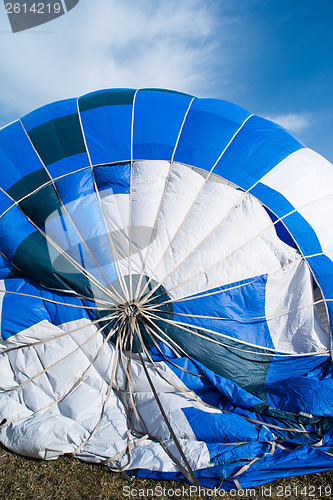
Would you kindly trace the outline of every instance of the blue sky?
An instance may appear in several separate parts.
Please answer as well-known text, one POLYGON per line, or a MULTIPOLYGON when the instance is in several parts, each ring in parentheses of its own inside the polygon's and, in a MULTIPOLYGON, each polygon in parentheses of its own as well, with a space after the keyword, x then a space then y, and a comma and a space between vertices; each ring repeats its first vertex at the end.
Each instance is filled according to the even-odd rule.
POLYGON ((333 0, 81 0, 77 7, 59 19, 33 30, 12 35, 3 4, 0 5, 0 127, 37 107, 57 99, 76 96, 99 88, 114 87, 166 87, 188 92, 201 97, 216 97, 232 101, 255 113, 277 121, 294 133, 298 138, 333 162, 333 142, 331 138, 333 127, 333 0))

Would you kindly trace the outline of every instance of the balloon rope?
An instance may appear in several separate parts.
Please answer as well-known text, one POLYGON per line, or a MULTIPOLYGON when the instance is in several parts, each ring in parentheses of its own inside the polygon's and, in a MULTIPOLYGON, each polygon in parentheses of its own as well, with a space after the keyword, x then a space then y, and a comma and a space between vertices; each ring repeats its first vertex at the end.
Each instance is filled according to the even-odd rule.
MULTIPOLYGON (((134 335, 134 342, 136 346, 141 363, 144 370, 145 374, 154 396, 163 418, 179 453, 185 465, 185 468, 174 456, 167 447, 164 442, 158 440, 163 448, 173 461, 178 467, 180 471, 190 482, 200 488, 200 485, 191 467, 175 433, 163 407, 163 405, 160 400, 156 389, 149 374, 148 370, 143 359, 138 343, 134 335)), ((135 323, 135 330, 141 345, 144 349, 144 343, 142 339, 140 331, 135 323)), ((204 494, 201 498, 205 498, 204 494)))
POLYGON ((130 168, 130 182, 129 205, 128 233, 129 245, 128 265, 129 275, 129 298, 131 302, 134 299, 133 294, 133 289, 132 266, 132 208, 133 186, 133 152, 134 130, 134 126, 135 106, 136 98, 138 91, 137 89, 134 94, 132 106, 131 123, 131 128, 130 151, 131 155, 130 168))
MULTIPOLYGON (((4 352, 8 352, 12 350, 19 349, 23 349, 27 348, 32 347, 54 341, 81 330, 96 324, 102 322, 104 318, 98 318, 98 319, 91 321, 89 321, 89 323, 74 329, 73 330, 65 331, 62 333, 49 338, 38 341, 23 345, 17 345, 13 344, 12 347, 7 348, 11 344, 8 344, 8 339, 7 342, 6 351, 1 351, 4 352)), ((61 330, 61 329, 62 328, 58 327, 57 328, 61 330)), ((14 335, 16 341, 16 334, 15 336, 14 335)), ((1 343, 0 346, 1 348, 1 343)))
MULTIPOLYGON (((146 425, 140 413, 136 403, 136 393, 134 389, 134 385, 132 379, 132 361, 133 335, 134 337, 133 328, 133 324, 134 318, 130 318, 130 322, 126 324, 126 336, 121 344, 120 353, 120 358, 123 371, 125 375, 124 394, 124 398, 122 397, 120 388, 117 385, 117 394, 123 405, 127 419, 127 423, 128 461, 127 469, 130 467, 132 460, 130 441, 130 435, 133 434, 139 436, 149 435, 146 425), (125 355, 123 352, 123 348, 125 347, 126 341, 129 343, 129 352, 126 366, 124 360, 125 355), (136 429, 136 423, 139 423, 140 429, 136 429), (136 422, 132 419, 134 414, 136 418, 136 422)), ((125 470, 123 466, 121 470, 125 470)))
POLYGON ((195 98, 193 97, 190 102, 185 113, 176 141, 172 154, 168 173, 167 177, 165 181, 164 187, 156 214, 155 219, 151 233, 150 240, 146 251, 144 260, 135 293, 135 299, 137 299, 140 291, 140 288, 146 266, 151 247, 153 240, 154 235, 165 197, 169 183, 173 164, 174 162, 174 158, 183 129, 189 112, 193 102, 195 98))
MULTIPOLYGON (((263 426, 283 431, 302 433, 308 433, 310 432, 304 429, 282 427, 262 421, 250 418, 240 414, 236 413, 237 415, 246 420, 257 425, 263 426)), ((197 397, 196 401, 205 406, 210 408, 214 408, 226 414, 230 413, 234 413, 214 406, 204 402, 201 398, 197 397)), ((193 399, 191 395, 186 391, 178 387, 178 390, 184 394, 188 398, 193 399)), ((146 319, 153 324, 154 328, 158 328, 157 325, 152 322, 152 320, 146 319)), ((285 412, 286 414, 297 415, 297 414, 290 412, 285 412)), ((173 384, 169 379, 168 381, 172 386, 173 384)), ((157 333, 151 330, 154 335, 157 333)), ((191 359, 188 355, 185 356, 191 359)))
MULTIPOLYGON (((324 302, 325 300, 321 299, 294 309, 289 309, 285 311, 278 314, 268 316, 264 316, 250 317, 248 321, 242 321, 239 319, 228 317, 213 316, 196 314, 181 313, 179 312, 173 311, 172 315, 177 316, 207 319, 219 321, 225 321, 234 322, 240 324, 248 324, 260 322, 265 321, 270 321, 283 316, 287 316, 288 314, 302 310, 324 302)), ((147 313, 153 312, 157 312, 160 314, 170 314, 170 312, 164 310, 157 307, 150 307, 147 311, 147 313)), ((198 325, 195 327, 200 329, 202 328, 198 325)))
MULTIPOLYGON (((114 304, 110 302, 104 301, 100 299, 93 298, 81 295, 69 290, 55 290, 57 294, 58 292, 65 294, 71 292, 71 296, 77 298, 81 300, 86 300, 86 301, 108 306, 109 307, 105 309, 112 309, 114 304)), ((10 260, 0 249, 0 254, 16 269, 23 275, 23 271, 12 262, 10 260)), ((56 302, 49 299, 44 299, 40 296, 29 295, 29 296, 51 302, 56 302)), ((15 292, 6 290, 0 290, 5 293, 9 293, 20 294, 19 292, 15 292)), ((38 284, 44 289, 45 289, 51 293, 53 289, 49 289, 41 284, 38 284)), ((0 281, 4 281, 6 279, 16 279, 14 278, 5 278, 0 281)), ((73 305, 71 304, 60 303, 67 306, 73 305)), ((95 308, 87 307, 89 309, 93 309, 95 308)), ((77 306, 80 307, 82 306, 77 306)), ((101 309, 103 308, 98 308, 101 309)))
MULTIPOLYGON (((176 232, 169 243, 166 249, 161 258, 158 262, 155 268, 146 284, 141 292, 141 297, 149 285, 152 278, 163 261, 169 249, 172 245, 185 223, 193 209, 198 199, 204 188, 211 176, 216 166, 228 148, 229 148, 233 141, 246 123, 253 115, 249 115, 245 120, 231 138, 216 161, 206 177, 203 182, 194 199, 182 220, 176 232)), ((242 198, 248 193, 245 192, 242 198)))
MULTIPOLYGON (((165 355, 156 341, 154 337, 158 338, 161 341, 170 347, 167 342, 156 333, 147 323, 148 317, 146 322, 143 314, 140 319, 147 333, 154 344, 154 345, 164 359, 165 355)), ((195 377, 200 378, 206 378, 205 375, 198 374, 184 368, 174 363, 168 358, 167 362, 171 365, 183 372, 195 377)), ((180 357, 178 353, 173 349, 171 349, 177 357, 180 357)), ((154 362, 150 356, 150 354, 147 354, 149 358, 154 365, 155 366, 154 362)), ((184 352, 185 356, 190 359, 188 355, 184 352)), ((155 329, 157 326, 155 323, 155 329)), ((179 347, 177 348, 181 351, 179 347)), ((164 377, 161 375, 162 379, 164 377)), ((167 382, 171 383, 170 381, 167 382)))
POLYGON ((128 290, 121 269, 121 267, 118 261, 118 258, 115 246, 112 240, 108 225, 102 204, 99 191, 96 180, 93 166, 89 149, 87 143, 84 129, 83 127, 81 114, 79 104, 79 99, 77 99, 77 109, 81 130, 82 135, 84 142, 91 170, 92 177, 95 191, 98 201, 100 208, 106 231, 108 236, 110 247, 112 253, 115 266, 118 278, 123 294, 122 303, 125 299, 129 300, 128 290))
POLYGON ((214 331, 209 329, 175 321, 165 319, 152 313, 147 313, 147 316, 177 327, 192 334, 202 338, 216 344, 220 345, 229 349, 232 349, 253 354, 273 357, 277 356, 284 357, 294 357, 326 355, 330 352, 326 350, 308 353, 294 353, 296 354, 290 353, 278 354, 276 353, 280 351, 266 347, 264 347, 248 343, 242 340, 229 337, 219 332, 214 331), (217 336, 225 338, 243 344, 271 352, 259 352, 251 351, 223 343, 198 333, 197 331, 193 331, 185 327, 184 325, 188 326, 196 330, 200 329, 200 331, 211 333, 217 336))
POLYGON ((92 283, 106 295, 113 299, 115 299, 104 286, 93 276, 60 247, 36 224, 30 218, 12 197, 5 191, 0 186, 0 191, 3 193, 15 203, 18 208, 26 218, 28 222, 32 224, 32 225, 64 258, 68 261, 80 272, 86 276, 88 280, 92 283))
POLYGON ((236 473, 229 477, 224 479, 229 479, 233 480, 238 490, 242 490, 242 488, 239 482, 236 478, 236 477, 240 475, 246 471, 255 463, 260 460, 269 455, 273 455, 275 451, 276 447, 276 441, 269 441, 268 443, 270 446, 270 451, 266 452, 262 455, 252 460, 248 463, 241 467, 236 473))
MULTIPOLYGON (((123 343, 125 330, 124 320, 122 320, 119 325, 117 333, 116 343, 115 347, 114 358, 110 380, 107 391, 106 396, 104 400, 100 417, 90 434, 80 445, 75 451, 72 455, 77 455, 84 447, 93 437, 97 432, 102 422, 106 409, 109 400, 112 393, 113 387, 113 382, 114 380, 117 387, 119 393, 119 387, 117 379, 117 375, 121 354, 121 347, 123 343)), ((133 446, 134 446, 143 440, 143 437, 135 443, 131 443, 129 439, 129 435, 127 430, 128 445, 126 449, 115 456, 109 459, 105 462, 110 462, 115 461, 128 451, 131 456, 131 450, 133 446)), ((145 435, 144 438, 148 438, 145 435)))
POLYGON ((4 289, 0 289, 0 293, 7 294, 11 294, 39 299, 43 301, 64 306, 65 307, 72 307, 81 309, 92 310, 99 310, 97 311, 106 310, 117 310, 117 307, 112 305, 109 303, 97 300, 87 299, 92 302, 102 304, 108 306, 104 308, 99 307, 87 306, 75 304, 67 303, 54 300, 45 298, 41 296, 14 291, 4 289))
MULTIPOLYGON (((43 412, 47 410, 56 404, 58 404, 63 400, 70 394, 80 385, 84 378, 95 362, 98 358, 103 348, 107 343, 110 338, 114 332, 111 330, 107 336, 104 340, 99 350, 96 355, 96 357, 92 360, 88 358, 89 366, 84 370, 82 374, 79 378, 75 378, 74 384, 64 393, 60 397, 36 411, 32 412, 27 415, 22 417, 12 418, 7 419, 1 426, 0 424, 0 429, 18 421, 24 420, 28 418, 30 419, 34 416, 43 412)), ((113 321, 112 320, 107 324, 102 328, 105 328, 113 321)))
MULTIPOLYGON (((25 381, 8 389, 1 389, 0 393, 8 393, 21 388, 39 377, 58 365, 62 362, 67 359, 75 353, 81 350, 82 347, 89 342, 106 328, 112 321, 112 320, 116 318, 116 314, 105 317, 105 320, 111 320, 105 325, 104 325, 88 337, 85 341, 72 351, 66 355, 60 358, 55 362, 50 365, 46 368, 32 376, 27 378, 25 381)), ((90 326, 90 324, 84 326, 86 327, 90 326)), ((114 328, 112 335, 115 331, 114 328)), ((37 351, 36 354, 39 358, 37 351)), ((43 363, 40 361, 41 365, 43 363)), ((30 348, 32 345, 29 345, 30 348)))
MULTIPOLYGON (((221 264, 236 253, 242 249, 257 238, 264 234, 280 222, 282 222, 287 217, 296 212, 296 210, 293 210, 281 217, 277 218, 277 220, 271 223, 261 231, 251 238, 244 243, 239 247, 218 262, 211 265, 204 270, 189 278, 181 283, 177 283, 177 285, 168 290, 170 291, 180 287, 205 273, 219 264, 221 264)), ((228 213, 205 237, 172 269, 162 280, 159 280, 159 285, 163 284, 185 261, 189 259, 194 252, 204 243, 221 224, 228 216, 228 213)), ((157 288, 157 285, 154 289, 150 290, 148 294, 142 299, 142 303, 145 303, 147 300, 154 292, 157 288)), ((302 258, 304 260, 311 257, 317 256, 322 254, 317 254, 305 256, 301 252, 302 258)), ((302 209, 309 204, 305 204, 304 206, 298 207, 298 209, 302 209)), ((312 270, 311 272, 312 276, 313 274, 312 270)), ((232 210, 236 207, 234 206, 232 210)))
MULTIPOLYGON (((173 322, 165 320, 153 314, 144 313, 143 315, 146 321, 148 321, 153 325, 154 329, 158 329, 158 331, 176 346, 187 358, 191 359, 190 355, 183 350, 175 341, 168 336, 166 334, 162 329, 158 327, 156 320, 167 322, 173 326, 176 326, 183 330, 193 334, 197 333, 185 327, 183 323, 177 322, 173 322)), ((205 331, 216 334, 218 336, 249 346, 263 350, 268 351, 272 352, 265 355, 274 356, 276 351, 272 349, 268 348, 264 348, 238 339, 233 338, 218 332, 211 331, 206 329, 200 328, 200 330, 205 331)), ((230 348, 229 344, 224 344, 213 339, 197 334, 199 336, 214 343, 230 348)), ((249 352, 253 354, 260 354, 254 351, 243 351, 245 352, 249 352)), ((197 327, 191 327, 197 330, 197 327)), ((187 322, 186 325, 191 326, 187 322)))
POLYGON ((84 239, 81 235, 70 214, 67 208, 63 202, 60 196, 54 180, 51 175, 49 171, 45 165, 36 149, 27 132, 21 120, 20 119, 20 123, 23 129, 23 130, 40 162, 48 176, 52 184, 55 193, 60 203, 62 208, 64 211, 77 235, 100 272, 112 290, 120 298, 121 302, 123 299, 122 297, 113 286, 109 283, 109 279, 99 265, 97 261, 87 245, 84 239))
MULTIPOLYGON (((145 303, 158 288, 161 285, 194 254, 197 249, 201 247, 204 242, 220 227, 223 222, 227 220, 229 216, 239 205, 245 201, 244 195, 229 211, 213 228, 208 234, 206 234, 190 252, 186 254, 184 258, 180 261, 171 269, 166 276, 160 280, 158 284, 154 287, 144 296, 142 300, 142 304, 145 303)), ((282 218, 277 220, 274 222, 270 221, 268 225, 263 229, 234 250, 226 256, 222 258, 218 263, 214 263, 209 266, 203 271, 201 271, 195 275, 190 277, 185 281, 181 284, 177 284, 177 288, 191 281, 195 278, 205 273, 218 265, 224 262, 241 250, 256 239, 272 229, 282 218)))
MULTIPOLYGON (((87 170, 91 167, 82 167, 82 168, 75 170, 59 176, 52 178, 48 181, 40 185, 32 191, 27 194, 16 201, 19 205, 21 203, 25 200, 31 196, 35 194, 44 188, 50 185, 52 185, 52 183, 62 179, 73 174, 75 174, 85 170, 87 170)), ((14 207, 17 205, 14 203, 10 206, 0 214, 0 219, 9 211, 14 207)))
MULTIPOLYGON (((262 278, 262 274, 254 278, 248 278, 247 282, 225 288, 224 289, 211 292, 204 291, 190 294, 178 299, 172 299, 164 301, 158 303, 159 306, 191 300, 199 299, 203 297, 210 296, 223 293, 235 289, 239 289, 257 282, 262 278)), ((157 299, 164 295, 169 295, 170 292, 182 286, 192 279, 191 277, 189 280, 186 280, 181 283, 174 286, 158 295, 154 295, 147 300, 145 304, 145 310, 149 310, 151 306, 152 301, 157 299)), ((294 260, 282 267, 279 267, 273 271, 269 273, 265 273, 265 276, 268 277, 286 269, 291 266, 304 260, 304 256, 294 260)), ((205 270, 197 274, 198 277, 207 270, 205 270)), ((214 265, 218 265, 224 261, 222 260, 214 265)), ((153 303, 155 307, 156 304, 153 303)))
POLYGON ((123 318, 118 332, 116 345, 117 359, 117 363, 113 365, 111 380, 100 418, 91 435, 80 446, 76 451, 75 454, 83 448, 88 441, 93 437, 101 423, 111 393, 113 379, 116 387, 115 391, 119 399, 123 406, 127 421, 127 429, 126 433, 127 447, 123 450, 112 457, 107 458, 105 462, 109 467, 113 461, 117 468, 112 470, 123 473, 131 466, 132 460, 132 449, 141 442, 149 438, 146 428, 137 408, 135 400, 135 393, 132 381, 131 370, 131 363, 133 335, 130 335, 130 347, 128 359, 126 367, 123 358, 123 347, 130 333, 129 327, 125 322, 125 318, 123 318), (124 390, 124 399, 121 394, 122 390, 119 385, 118 372, 120 364, 125 375, 124 390), (127 464, 122 466, 118 463, 118 459, 126 454, 128 457, 127 464), (136 429, 133 419, 133 412, 141 428, 141 430, 136 429), (131 435, 140 435, 140 439, 131 441, 131 435))
MULTIPOLYGON (((147 321, 153 325, 154 330, 154 334, 158 339, 167 344, 165 341, 165 338, 180 352, 186 357, 190 360, 190 356, 176 343, 176 341, 169 336, 154 322, 152 318, 143 312, 142 311, 142 315, 145 321, 147 322, 147 321), (162 337, 158 336, 156 332, 157 329, 162 335, 162 337)), ((180 356, 177 351, 177 357, 181 357, 180 356)))
MULTIPOLYGON (((163 375, 157 364, 153 359, 144 343, 143 342, 142 347, 144 352, 150 362, 154 368, 156 373, 165 381, 173 387, 179 392, 183 394, 189 399, 197 402, 209 408, 214 409, 218 409, 217 407, 204 402, 200 397, 195 394, 193 390, 187 388, 185 385, 182 387, 173 382, 163 375)), ((155 333, 153 329, 149 328, 149 327, 145 321, 142 321, 142 325, 157 349, 159 349, 163 357, 165 357, 159 347, 154 338, 155 333)), ((173 363, 168 359, 167 362, 183 372, 195 377, 206 378, 205 376, 201 375, 195 374, 173 363)))

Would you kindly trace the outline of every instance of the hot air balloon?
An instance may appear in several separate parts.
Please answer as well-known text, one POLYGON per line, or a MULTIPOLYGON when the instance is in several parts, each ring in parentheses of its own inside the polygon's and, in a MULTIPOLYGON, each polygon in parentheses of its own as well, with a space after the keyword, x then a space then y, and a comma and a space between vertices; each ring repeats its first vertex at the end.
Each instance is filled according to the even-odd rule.
POLYGON ((86 461, 106 464, 110 469, 141 477, 183 480, 206 487, 248 488, 284 477, 333 469, 332 337, 331 332, 333 289, 333 166, 278 125, 223 100, 198 98, 166 89, 111 89, 49 104, 0 130, 0 279, 1 340, 0 441, 6 448, 27 456, 51 460, 66 452, 86 461))

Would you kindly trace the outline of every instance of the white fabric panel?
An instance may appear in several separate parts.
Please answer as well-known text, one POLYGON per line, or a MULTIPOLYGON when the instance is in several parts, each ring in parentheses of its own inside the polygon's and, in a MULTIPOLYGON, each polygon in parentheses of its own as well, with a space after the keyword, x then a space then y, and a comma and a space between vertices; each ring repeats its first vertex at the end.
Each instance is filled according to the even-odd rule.
MULTIPOLYGON (((63 273, 73 273, 73 265, 66 259, 59 259, 58 247, 77 263, 76 270, 77 273, 81 273, 81 268, 87 269, 92 275, 95 278, 105 286, 109 280, 115 279, 110 272, 110 266, 107 264, 113 260, 113 254, 107 236, 107 231, 101 208, 101 204, 96 194, 89 193, 89 195, 84 195, 79 199, 66 204, 61 210, 62 217, 60 219, 58 209, 48 217, 45 223, 45 232, 47 237, 48 251, 54 270, 63 273)), ((59 180, 56 186, 61 199, 61 187, 59 180)), ((128 213, 128 209, 120 212, 124 214, 128 213)), ((118 212, 114 210, 114 218, 117 216, 118 212)))
MULTIPOLYGON (((2 308, 4 296, 5 295, 4 292, 0 292, 0 332, 1 330, 2 312, 2 308)), ((5 284, 4 280, 0 280, 0 290, 5 290, 5 284)), ((0 337, 0 351, 1 353, 1 348, 4 342, 1 336, 0 337)))
POLYGON ((100 193, 103 209, 112 241, 116 249, 116 257, 123 275, 129 274, 129 263, 128 259, 129 251, 129 214, 131 210, 131 238, 132 272, 140 274, 146 251, 152 236, 152 232, 170 167, 170 163, 165 161, 146 161, 144 162, 134 162, 132 169, 132 183, 131 200, 129 194, 114 194, 107 190, 100 193))
MULTIPOLYGON (((149 277, 154 273, 154 279, 161 282, 175 267, 179 267, 164 283, 170 289, 201 271, 201 275, 174 293, 173 298, 208 289, 221 284, 230 283, 268 272, 297 258, 297 252, 285 245, 277 238, 270 218, 257 201, 249 195, 244 198, 243 192, 211 179, 206 182, 200 174, 185 166, 176 163, 172 165, 171 174, 164 194, 164 188, 169 172, 169 162, 135 162, 133 166, 132 207, 132 238, 138 240, 136 234, 148 227, 146 234, 141 236, 141 251, 132 250, 132 272, 141 274, 144 259, 148 256, 145 272, 149 277), (159 214, 152 243, 149 248, 150 235, 149 229, 153 226, 159 214), (161 200, 161 209, 158 213, 161 200)), ((121 270, 124 275, 129 273, 128 252, 129 247, 128 228, 129 195, 104 193, 102 202, 112 235, 116 233, 125 235, 122 244, 116 244, 120 259, 121 270)))
MULTIPOLYGON (((158 218, 160 206, 170 169, 170 163, 166 161, 146 161, 144 162, 134 162, 132 172, 132 188, 130 205, 131 215, 131 225, 132 229, 131 234, 132 272, 140 275, 150 242, 156 237, 157 232, 153 230, 156 219, 158 218)), ((159 256, 155 254, 156 260, 159 256)))
POLYGON ((333 225, 333 194, 325 196, 326 197, 313 202, 312 204, 300 209, 299 212, 309 223, 315 230, 316 234, 321 245, 322 250, 332 261, 333 245, 333 233, 332 229, 333 225))
POLYGON ((155 279, 169 271, 164 256, 168 248, 170 242, 174 239, 180 224, 185 218, 191 207, 204 182, 203 177, 192 170, 176 163, 173 163, 170 176, 163 199, 159 219, 158 217, 156 228, 156 237, 152 243, 148 256, 147 265, 147 274, 150 275, 157 269, 155 279))
POLYGON ((323 299, 322 293, 319 287, 315 289, 313 294, 314 298, 315 306, 315 312, 316 312, 318 316, 318 320, 323 326, 326 332, 329 332, 330 330, 327 311, 326 309, 326 305, 323 299))
MULTIPOLYGON (((293 260, 298 258, 297 252, 288 246, 282 243, 276 235, 272 222, 265 211, 253 197, 247 195, 241 203, 227 216, 210 236, 206 238, 194 253, 181 264, 165 283, 173 297, 181 297, 200 292, 224 284, 231 283, 274 271, 293 260), (171 289, 184 281, 189 281, 180 288, 171 289)), ((187 238, 185 233, 175 244, 185 247, 187 238)), ((231 189, 226 186, 218 185, 225 189, 231 189)))
MULTIPOLYGON (((127 448, 127 422, 124 410, 115 392, 111 390, 103 415, 103 406, 106 402, 114 359, 114 345, 104 341, 105 337, 88 320, 78 320, 53 328, 44 321, 20 334, 11 337, 8 351, 3 350, 0 356, 0 375, 2 396, 0 400, 0 423, 5 417, 10 424, 0 430, 1 442, 10 449, 26 455, 41 458, 53 458, 63 453, 73 453, 84 441, 88 440, 79 453, 79 457, 90 461, 110 458, 127 448), (68 335, 29 347, 29 334, 31 330, 30 343, 41 340, 63 332, 68 335), (95 435, 89 438, 102 416, 102 420, 95 435), (82 382, 77 383, 85 371, 82 382), (20 349, 12 348, 18 346, 24 347, 20 349), (17 384, 23 384, 19 389, 17 384)), ((146 360, 146 366, 173 428, 180 440, 184 440, 185 450, 193 467, 199 468, 212 466, 207 446, 202 442, 198 442, 181 409, 189 405, 204 409, 202 404, 194 402, 185 395, 190 392, 172 371, 163 362, 156 363, 163 376, 182 389, 184 394, 158 375, 153 365, 146 360)), ((160 439, 165 440, 170 449, 179 457, 154 397, 138 356, 134 354, 132 360, 132 377, 137 407, 151 433, 160 439)), ((176 467, 158 443, 147 440, 133 450, 133 468, 149 468, 153 470, 176 471, 176 467)), ((120 388, 124 387, 125 378, 120 366, 118 381, 120 388)), ((126 454, 118 460, 125 466, 127 459, 126 454)))
POLYGON ((314 312, 311 274, 305 261, 297 261, 276 273, 272 274, 268 277, 266 288, 266 299, 265 306, 267 322, 274 345, 278 351, 292 353, 299 353, 321 351, 330 348, 330 342, 329 336, 322 325, 320 320, 315 316, 314 312))
MULTIPOLYGON (((101 205, 112 244, 112 260, 116 259, 123 268, 123 273, 128 274, 128 258, 127 258, 129 251, 128 232, 129 222, 129 194, 114 194, 108 190, 100 192, 101 205)), ((109 241, 109 238, 106 233, 105 223, 104 225, 104 235, 109 241)))
POLYGON ((304 148, 291 154, 262 178, 260 182, 274 189, 283 195, 307 221, 314 228, 324 252, 333 251, 333 235, 331 230, 333 222, 333 168, 332 164, 320 155, 310 149, 304 148), (330 226, 329 232, 325 229, 330 226))

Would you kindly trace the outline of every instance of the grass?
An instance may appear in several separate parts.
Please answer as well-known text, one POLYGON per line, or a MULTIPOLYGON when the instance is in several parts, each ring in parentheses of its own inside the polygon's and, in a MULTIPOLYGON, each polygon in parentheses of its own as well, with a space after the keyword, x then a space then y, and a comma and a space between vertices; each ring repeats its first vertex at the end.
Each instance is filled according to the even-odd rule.
MULTIPOLYGON (((0 445, 0 500, 119 500, 139 498, 149 498, 159 500, 175 500, 181 498, 199 499, 198 495, 194 494, 187 496, 190 492, 190 487, 182 483, 171 481, 156 481, 144 479, 133 479, 130 483, 122 475, 109 471, 106 466, 86 463, 69 456, 62 456, 56 460, 48 461, 35 460, 20 456, 9 451, 0 445), (127 494, 130 487, 132 491, 132 495, 127 494), (166 495, 162 493, 164 487, 166 495)), ((208 498, 223 498, 227 500, 237 498, 249 498, 281 500, 287 499, 294 500, 315 500, 320 498, 333 499, 333 471, 321 473, 279 480, 264 486, 267 495, 263 495, 261 486, 254 489, 221 493, 216 496, 208 496, 208 498)))

